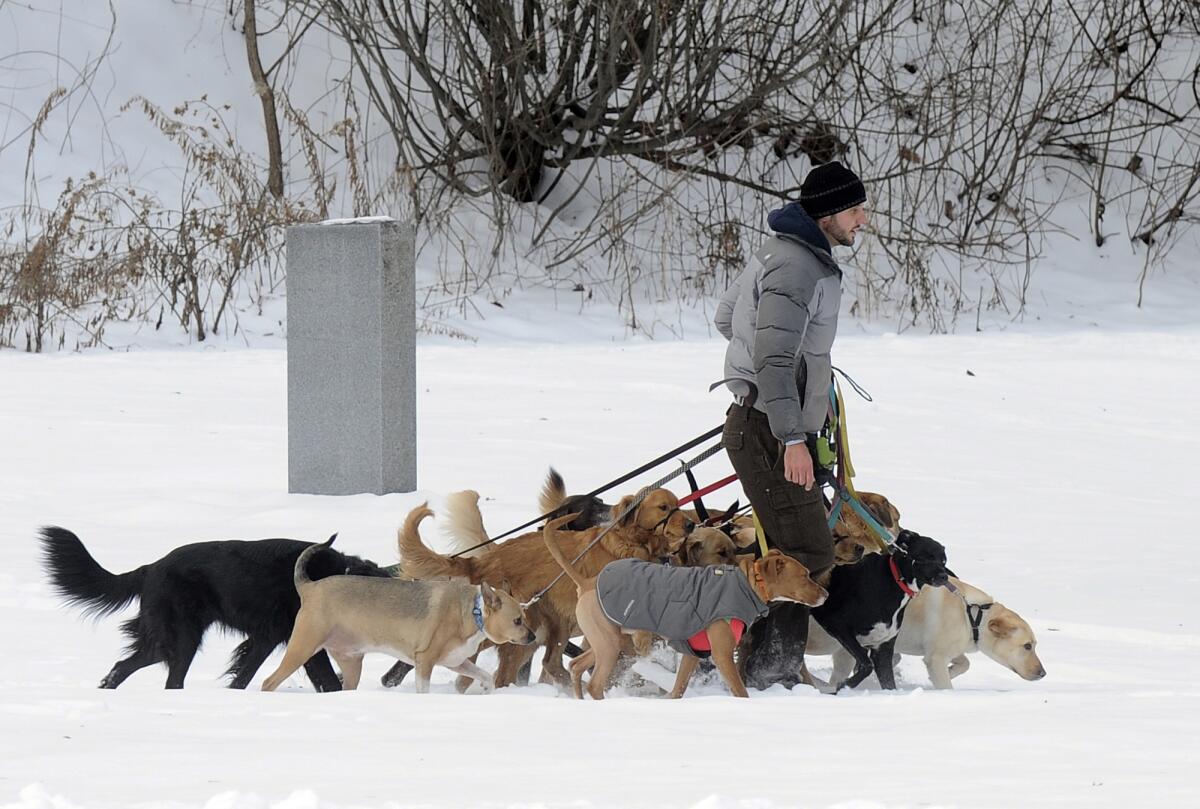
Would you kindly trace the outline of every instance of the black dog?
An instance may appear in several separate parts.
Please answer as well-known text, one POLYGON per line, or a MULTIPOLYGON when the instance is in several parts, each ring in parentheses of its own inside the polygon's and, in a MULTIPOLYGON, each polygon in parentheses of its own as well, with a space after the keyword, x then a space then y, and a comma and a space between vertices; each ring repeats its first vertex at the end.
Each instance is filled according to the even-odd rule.
POLYGON ((894 689, 893 650, 908 602, 922 586, 945 586, 948 582, 945 548, 937 541, 908 530, 901 530, 891 556, 871 554, 855 564, 834 567, 827 586, 829 596, 823 605, 812 609, 811 616, 856 659, 856 667, 851 677, 837 687, 856 687, 874 670, 883 689, 894 689))
MULTIPOLYGON (((101 682, 100 688, 116 688, 136 670, 164 661, 168 666, 166 688, 181 688, 207 627, 218 624, 248 636, 235 650, 227 673, 232 688, 244 689, 273 650, 288 641, 300 603, 293 581, 295 560, 311 543, 288 539, 200 542, 179 547, 157 561, 120 575, 110 573, 95 561, 75 534, 60 527, 45 527, 41 532, 43 559, 54 588, 72 605, 83 606, 87 613, 105 616, 140 598, 140 614, 122 624, 122 631, 131 638, 128 656, 117 662, 101 682)), ((338 574, 387 577, 387 573, 372 562, 327 549, 312 557, 308 575, 315 580, 338 574)), ((324 650, 305 663, 306 671, 316 691, 339 691, 342 686, 324 650)))

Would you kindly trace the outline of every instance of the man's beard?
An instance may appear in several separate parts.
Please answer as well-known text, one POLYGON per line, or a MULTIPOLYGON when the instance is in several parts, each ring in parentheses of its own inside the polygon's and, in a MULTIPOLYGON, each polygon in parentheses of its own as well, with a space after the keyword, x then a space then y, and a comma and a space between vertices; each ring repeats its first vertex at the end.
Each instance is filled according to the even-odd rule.
POLYGON ((829 222, 826 227, 826 234, 832 241, 841 246, 852 246, 854 242, 854 234, 840 227, 832 222, 829 222))

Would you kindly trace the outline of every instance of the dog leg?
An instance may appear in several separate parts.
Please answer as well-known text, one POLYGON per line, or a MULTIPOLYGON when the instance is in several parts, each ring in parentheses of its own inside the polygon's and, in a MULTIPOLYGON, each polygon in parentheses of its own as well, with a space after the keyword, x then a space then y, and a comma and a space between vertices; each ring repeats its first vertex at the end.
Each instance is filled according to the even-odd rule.
POLYGON ((966 672, 970 667, 970 662, 966 655, 959 655, 950 661, 949 674, 949 678, 955 678, 966 672))
POLYGON ((564 650, 569 638, 566 634, 560 631, 549 631, 547 637, 542 666, 541 681, 548 679, 559 687, 565 689, 570 688, 570 676, 563 665, 564 650))
POLYGON ((952 665, 944 655, 928 654, 924 656, 924 662, 933 687, 940 690, 952 688, 951 680, 952 676, 951 671, 952 665))
POLYGON ((306 615, 303 606, 295 619, 293 631, 287 645, 283 659, 276 671, 265 679, 262 686, 262 691, 273 691, 288 677, 308 661, 323 645, 328 634, 323 628, 315 626, 312 618, 306 615))
POLYGON ((577 699, 583 699, 582 688, 582 677, 585 672, 594 665, 594 654, 590 648, 580 653, 577 657, 573 659, 569 665, 573 690, 574 694, 577 699))
POLYGON ((227 673, 234 676, 228 687, 235 689, 245 689, 263 663, 270 655, 276 645, 257 637, 250 637, 237 647, 234 653, 234 659, 227 673))
POLYGON ((381 683, 384 687, 391 688, 399 686, 414 667, 404 661, 398 660, 381 678, 381 683))
MULTIPOLYGON (((837 681, 835 687, 835 693, 845 687, 855 688, 872 673, 873 667, 870 657, 867 651, 857 640, 852 633, 839 633, 829 632, 854 659, 856 666, 852 675, 844 681, 837 681)), ((827 628, 827 632, 831 631, 827 628)))
POLYGON ((166 684, 166 689, 182 689, 190 666, 199 648, 203 632, 196 633, 192 627, 187 627, 174 637, 171 649, 167 655, 168 674, 166 684))
POLYGON ((855 667, 855 659, 843 647, 839 646, 834 652, 832 656, 833 669, 830 682, 832 684, 840 683, 846 680, 852 674, 855 667))
POLYGON ((896 685, 893 664, 893 653, 897 638, 893 637, 879 645, 876 649, 870 652, 871 661, 881 688, 888 690, 896 690, 896 685))
MULTIPOLYGON (((456 692, 464 695, 475 681, 473 678, 461 674, 455 680, 455 684, 456 692)), ((492 643, 485 639, 481 648, 473 655, 468 658, 469 662, 475 663, 482 648, 487 648, 492 643)), ((494 682, 491 674, 488 680, 494 682)))
POLYGON ((503 644, 497 648, 499 664, 495 678, 495 688, 503 688, 513 684, 517 681, 520 668, 530 659, 536 651, 536 645, 503 644))
POLYGON ((491 692, 494 688, 494 681, 492 675, 480 668, 472 660, 467 660, 455 667, 451 667, 452 671, 478 682, 485 692, 491 692))
POLYGON ((342 685, 344 690, 356 690, 361 678, 363 654, 351 654, 347 655, 337 654, 332 654, 333 658, 342 672, 342 685))
POLYGON ((426 655, 417 655, 415 659, 416 678, 415 685, 416 693, 429 693, 431 673, 435 662, 426 655))
POLYGON ((115 689, 133 673, 145 667, 162 662, 162 658, 150 651, 139 647, 133 654, 117 662, 106 676, 101 681, 99 687, 103 689, 115 689))
POLYGON ((824 694, 831 694, 835 693, 835 689, 828 683, 814 676, 810 671, 806 664, 802 666, 800 674, 802 682, 824 694))
POLYGON ((692 655, 685 654, 681 656, 678 666, 676 679, 673 687, 667 697, 674 700, 682 697, 699 662, 699 658, 692 655))
POLYGON ((711 648, 711 657, 734 697, 748 698, 748 693, 733 659, 733 653, 736 645, 729 622, 723 619, 709 626, 707 632, 711 648))
POLYGON ((331 662, 325 651, 321 649, 311 656, 304 664, 305 671, 315 691, 319 693, 336 692, 342 690, 341 679, 334 670, 331 662))
POLYGON ((597 624, 590 626, 583 625, 585 620, 591 625, 594 620, 591 616, 581 616, 581 625, 591 644, 590 650, 593 660, 593 672, 587 688, 588 693, 596 700, 603 699, 620 654, 621 638, 618 628, 611 624, 606 617, 601 617, 604 626, 597 624))

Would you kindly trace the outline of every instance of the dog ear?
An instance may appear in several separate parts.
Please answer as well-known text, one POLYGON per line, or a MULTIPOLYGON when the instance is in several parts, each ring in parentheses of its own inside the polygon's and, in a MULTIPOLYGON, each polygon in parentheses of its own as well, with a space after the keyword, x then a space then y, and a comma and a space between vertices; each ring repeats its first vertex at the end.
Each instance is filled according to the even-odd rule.
POLYGON ((1001 618, 997 617, 989 620, 987 625, 989 632, 997 637, 1002 638, 1008 637, 1015 631, 1015 627, 1001 618))
POLYGON ((896 528, 898 517, 898 512, 886 498, 881 495, 873 495, 868 499, 864 492, 863 499, 864 505, 868 511, 881 525, 891 530, 896 528))
POLYGON ((629 510, 635 500, 635 495, 626 495, 620 499, 616 505, 612 507, 612 519, 615 521, 619 520, 618 524, 624 526, 628 525, 635 519, 638 509, 629 510), (628 510, 630 512, 622 518, 622 514, 628 510))
POLYGON ((479 586, 485 608, 491 611, 498 610, 501 606, 501 600, 494 589, 485 582, 480 582, 479 586))

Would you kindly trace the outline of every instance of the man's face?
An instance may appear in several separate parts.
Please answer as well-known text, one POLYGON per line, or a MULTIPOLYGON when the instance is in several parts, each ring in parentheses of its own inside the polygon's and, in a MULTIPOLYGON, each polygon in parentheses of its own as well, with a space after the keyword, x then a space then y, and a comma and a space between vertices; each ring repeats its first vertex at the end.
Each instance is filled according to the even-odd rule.
POLYGON ((867 223, 867 216, 865 206, 859 205, 821 219, 818 224, 831 242, 843 246, 849 246, 853 245, 857 231, 867 223))

